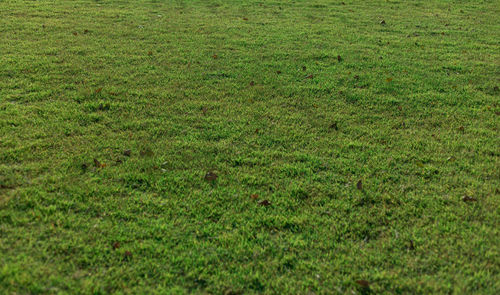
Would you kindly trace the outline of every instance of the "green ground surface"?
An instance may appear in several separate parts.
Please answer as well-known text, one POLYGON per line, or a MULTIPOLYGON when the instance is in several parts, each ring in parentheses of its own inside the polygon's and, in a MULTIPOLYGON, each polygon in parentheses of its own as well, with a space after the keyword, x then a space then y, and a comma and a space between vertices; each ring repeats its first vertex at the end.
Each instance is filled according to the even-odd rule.
POLYGON ((500 1, 304 1, 213 1, 24 1, 0 0, 0 294, 101 294, 207 293, 211 294, 452 293, 498 294, 500 290, 500 135, 500 1), (208 171, 218 176, 216 180, 204 179, 208 171))

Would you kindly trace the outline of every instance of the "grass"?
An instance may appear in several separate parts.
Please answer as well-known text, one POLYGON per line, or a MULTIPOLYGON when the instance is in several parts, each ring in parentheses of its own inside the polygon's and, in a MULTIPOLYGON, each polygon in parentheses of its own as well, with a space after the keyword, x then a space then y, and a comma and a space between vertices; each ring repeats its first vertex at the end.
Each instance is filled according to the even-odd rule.
POLYGON ((362 1, 304 0, 290 1, 218 0, 134 1, 36 1, 0 0, 0 294, 253 294, 367 294, 371 293, 428 294, 495 294, 500 292, 499 223, 500 209, 500 99, 500 6, 498 1, 362 1))

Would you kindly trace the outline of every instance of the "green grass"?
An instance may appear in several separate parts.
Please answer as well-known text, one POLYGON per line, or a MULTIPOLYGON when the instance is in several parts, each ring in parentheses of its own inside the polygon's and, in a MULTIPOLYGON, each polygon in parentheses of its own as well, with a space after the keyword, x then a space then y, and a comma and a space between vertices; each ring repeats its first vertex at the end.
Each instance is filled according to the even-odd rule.
POLYGON ((222 294, 376 294, 385 293, 498 294, 500 290, 500 119, 500 1, 470 1, 370 1, 298 0, 294 1, 214 0, 29 1, 0 0, 0 294, 172 294, 195 293, 222 294), (203 178, 210 170, 219 176, 214 182, 203 178))

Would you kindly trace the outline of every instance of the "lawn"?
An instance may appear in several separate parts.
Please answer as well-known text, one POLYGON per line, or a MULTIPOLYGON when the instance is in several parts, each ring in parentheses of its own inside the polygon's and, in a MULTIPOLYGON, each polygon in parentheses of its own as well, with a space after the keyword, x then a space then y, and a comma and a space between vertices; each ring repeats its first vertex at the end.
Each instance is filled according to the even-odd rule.
POLYGON ((500 1, 291 0, 93 0, 0 0, 0 294, 381 294, 500 294, 500 1))

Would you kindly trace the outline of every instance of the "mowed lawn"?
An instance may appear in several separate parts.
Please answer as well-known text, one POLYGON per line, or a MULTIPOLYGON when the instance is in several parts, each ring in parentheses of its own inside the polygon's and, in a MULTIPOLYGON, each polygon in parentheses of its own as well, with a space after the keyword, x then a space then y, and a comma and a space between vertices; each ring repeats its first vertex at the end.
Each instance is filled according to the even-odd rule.
POLYGON ((0 294, 373 294, 496 294, 500 293, 500 1, 475 1, 317 0, 276 1, 232 0, 76 0, 0 0, 0 294))

